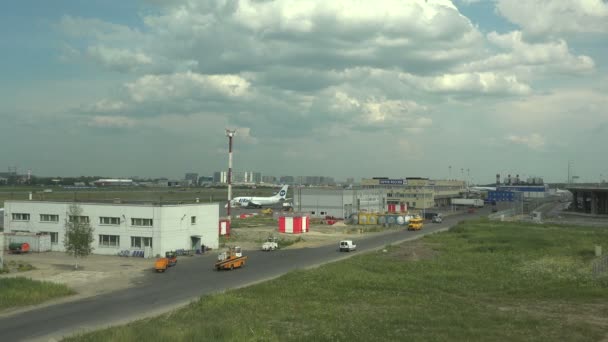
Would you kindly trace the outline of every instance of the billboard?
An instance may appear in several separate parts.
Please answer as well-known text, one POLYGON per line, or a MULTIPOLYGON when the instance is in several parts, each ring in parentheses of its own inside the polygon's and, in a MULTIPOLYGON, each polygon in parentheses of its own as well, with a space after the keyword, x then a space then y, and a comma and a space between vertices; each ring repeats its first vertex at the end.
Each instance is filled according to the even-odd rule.
POLYGON ((378 180, 380 185, 402 185, 407 184, 407 181, 403 179, 380 179, 378 180))

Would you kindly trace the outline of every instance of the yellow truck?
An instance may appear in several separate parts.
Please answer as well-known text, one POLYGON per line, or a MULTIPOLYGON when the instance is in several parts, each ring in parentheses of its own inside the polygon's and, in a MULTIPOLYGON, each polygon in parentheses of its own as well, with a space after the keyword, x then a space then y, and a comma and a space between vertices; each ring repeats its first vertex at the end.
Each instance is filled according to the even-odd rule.
POLYGON ((418 217, 411 218, 408 225, 408 230, 421 230, 423 227, 423 220, 421 217, 417 216, 418 217))

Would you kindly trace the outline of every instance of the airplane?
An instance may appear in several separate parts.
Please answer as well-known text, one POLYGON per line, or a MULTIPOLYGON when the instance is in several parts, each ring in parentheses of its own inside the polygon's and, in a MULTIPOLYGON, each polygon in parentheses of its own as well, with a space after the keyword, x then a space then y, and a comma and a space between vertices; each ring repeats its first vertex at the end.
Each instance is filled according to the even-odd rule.
MULTIPOLYGON (((284 185, 277 193, 272 196, 266 197, 237 197, 232 199, 230 203, 232 207, 237 207, 260 208, 263 206, 271 206, 290 199, 285 197, 287 196, 288 185, 284 185)), ((229 206, 226 203, 225 207, 229 206)))

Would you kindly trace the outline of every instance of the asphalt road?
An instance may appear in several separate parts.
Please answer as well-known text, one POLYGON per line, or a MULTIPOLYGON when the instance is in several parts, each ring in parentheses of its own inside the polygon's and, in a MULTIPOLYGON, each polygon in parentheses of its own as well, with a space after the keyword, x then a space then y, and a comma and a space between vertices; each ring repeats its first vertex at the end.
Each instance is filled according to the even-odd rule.
POLYGON ((33 340, 46 341, 81 332, 129 322, 133 320, 162 313, 185 304, 203 295, 245 286, 273 278, 295 269, 302 269, 337 260, 366 251, 377 249, 389 244, 417 237, 448 228, 461 220, 489 214, 489 208, 484 208, 473 214, 465 214, 449 217, 441 224, 426 223, 423 230, 414 232, 405 230, 375 235, 362 239, 353 239, 357 246, 358 251, 351 253, 339 253, 336 244, 314 248, 280 250, 272 252, 252 251, 243 251, 248 257, 248 263, 242 269, 217 272, 212 268, 216 258, 216 253, 180 259, 177 266, 162 274, 156 274, 152 270, 134 287, 103 295, 46 307, 0 318, 0 339, 4 341, 14 341, 33 340))

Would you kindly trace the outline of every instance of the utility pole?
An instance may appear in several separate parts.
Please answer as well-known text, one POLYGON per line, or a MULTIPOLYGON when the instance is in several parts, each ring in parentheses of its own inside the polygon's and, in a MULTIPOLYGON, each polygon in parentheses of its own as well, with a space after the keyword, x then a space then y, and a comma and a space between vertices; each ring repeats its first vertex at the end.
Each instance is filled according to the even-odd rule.
POLYGON ((233 138, 237 130, 232 130, 226 129, 225 131, 229 141, 229 146, 228 171, 227 177, 228 187, 228 196, 227 213, 229 225, 231 222, 231 211, 232 189, 232 154, 233 138))

